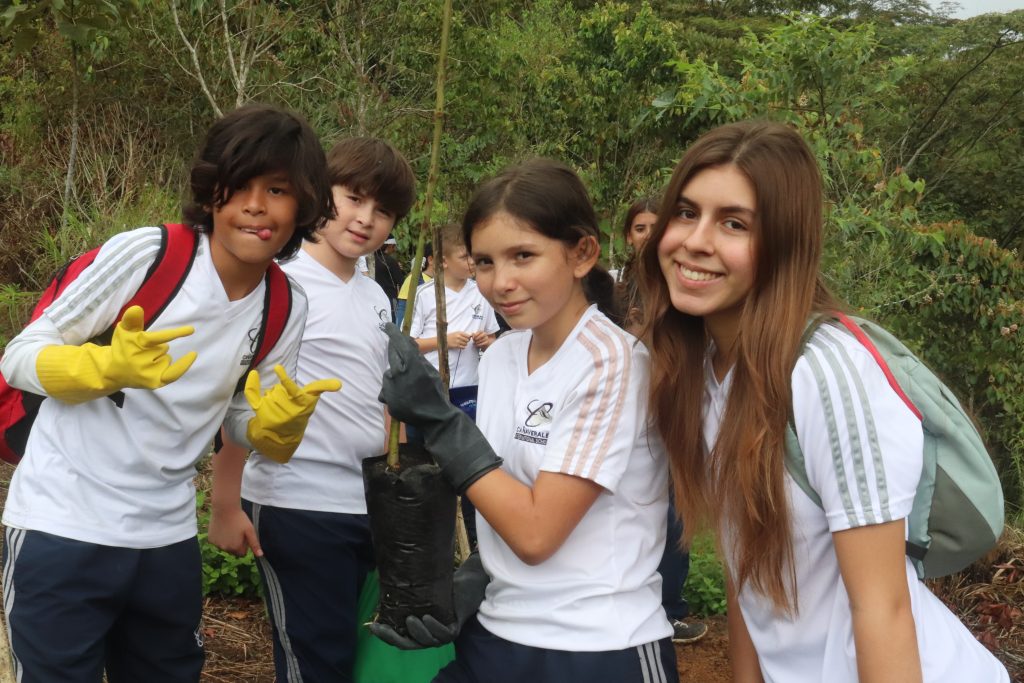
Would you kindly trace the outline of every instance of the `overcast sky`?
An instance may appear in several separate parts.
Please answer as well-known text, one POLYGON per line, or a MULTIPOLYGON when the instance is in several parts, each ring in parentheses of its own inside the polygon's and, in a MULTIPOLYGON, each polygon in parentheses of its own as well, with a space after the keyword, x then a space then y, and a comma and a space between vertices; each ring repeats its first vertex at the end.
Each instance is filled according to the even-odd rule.
MULTIPOLYGON (((955 0, 962 8, 955 13, 955 17, 965 18, 991 12, 1007 12, 1019 9, 1024 9, 1024 0, 955 0)), ((931 4, 936 7, 939 3, 938 0, 931 0, 931 4)))

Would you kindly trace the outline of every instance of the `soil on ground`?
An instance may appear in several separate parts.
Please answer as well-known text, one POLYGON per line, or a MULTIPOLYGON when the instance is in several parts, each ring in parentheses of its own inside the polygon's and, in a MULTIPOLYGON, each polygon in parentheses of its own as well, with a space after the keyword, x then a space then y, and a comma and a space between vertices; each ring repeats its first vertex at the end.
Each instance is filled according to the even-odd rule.
MULTIPOLYGON (((1007 529, 999 546, 964 572, 928 583, 929 587, 949 606, 984 645, 994 652, 1009 670, 1011 683, 1024 683, 1024 530, 1007 529)), ((262 600, 211 596, 204 601, 204 628, 206 661, 201 681, 205 683, 273 683, 274 671, 270 628, 262 600)), ((675 646, 680 683, 727 683, 731 681, 726 620, 724 616, 705 618, 709 628, 706 637, 696 643, 675 646)), ((14 469, 0 462, 0 508, 6 498, 7 486, 14 469)))
MULTIPOLYGON (((207 658, 202 680, 211 683, 273 683, 272 647, 270 643, 270 634, 262 602, 245 599, 208 598, 205 604, 204 631, 207 658)), ((707 636, 694 644, 676 644, 677 665, 680 683, 730 683, 731 673, 727 652, 728 639, 725 617, 717 616, 704 621, 709 626, 707 636)))

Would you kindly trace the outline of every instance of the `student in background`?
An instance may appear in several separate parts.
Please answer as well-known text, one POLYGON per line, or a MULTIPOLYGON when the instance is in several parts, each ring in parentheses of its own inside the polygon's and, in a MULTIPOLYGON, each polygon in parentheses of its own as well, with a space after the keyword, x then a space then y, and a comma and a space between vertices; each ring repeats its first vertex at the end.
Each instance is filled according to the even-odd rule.
MULTIPOLYGON (((493 343, 500 328, 494 310, 481 293, 476 283, 471 277, 473 269, 463 238, 461 227, 457 224, 448 224, 442 230, 444 276, 446 304, 449 381, 449 396, 451 401, 471 418, 476 419, 478 371, 481 354, 493 343)), ((410 333, 427 359, 435 368, 439 368, 439 362, 436 318, 437 314, 436 297, 432 281, 420 286, 416 298, 410 333)), ((475 546, 477 540, 474 508, 468 499, 462 498, 463 516, 471 546, 475 546)), ((406 427, 410 440, 418 440, 420 436, 415 427, 406 427)))
MULTIPOLYGON (((444 226, 442 235, 443 247, 442 261, 444 269, 449 375, 450 389, 472 389, 473 396, 466 398, 475 400, 480 354, 493 343, 498 327, 494 310, 482 294, 475 281, 471 279, 472 265, 463 239, 461 227, 457 223, 444 226)), ((417 292, 410 335, 416 340, 421 351, 435 368, 439 365, 438 351, 436 299, 431 282, 420 286, 417 292)))
POLYGON ((406 276, 394 255, 397 249, 397 242, 394 237, 389 237, 374 254, 375 264, 375 280, 385 293, 391 303, 392 317, 396 309, 398 291, 406 276))
POLYGON ((641 287, 647 312, 643 331, 652 348, 651 411, 669 453, 677 504, 691 531, 702 524, 719 533, 727 574, 730 656, 735 681, 743 683, 1008 682, 1007 671, 921 582, 905 551, 906 526, 922 472, 922 424, 890 385, 871 353, 851 334, 827 324, 817 327, 804 347, 802 336, 812 316, 840 309, 819 272, 823 240, 822 183, 814 153, 796 131, 780 123, 748 122, 719 127, 700 137, 677 164, 647 248, 641 252, 641 287), (804 456, 808 478, 822 500, 819 507, 797 484, 785 469, 785 432, 791 419, 804 456))
POLYGON ((630 251, 629 256, 621 270, 616 273, 617 293, 619 300, 619 308, 623 312, 626 329, 635 332, 642 318, 642 305, 639 299, 638 287, 636 279, 636 263, 639 252, 645 243, 657 218, 657 200, 652 197, 643 197, 634 202, 627 211, 622 228, 623 237, 630 251))
POLYGON ((412 268, 403 282, 397 296, 397 300, 395 316, 395 321, 397 325, 401 326, 405 315, 410 288, 417 288, 424 283, 432 281, 434 270, 434 261, 432 249, 432 245, 428 243, 424 245, 424 254, 422 267, 418 281, 414 286, 412 283, 412 268))

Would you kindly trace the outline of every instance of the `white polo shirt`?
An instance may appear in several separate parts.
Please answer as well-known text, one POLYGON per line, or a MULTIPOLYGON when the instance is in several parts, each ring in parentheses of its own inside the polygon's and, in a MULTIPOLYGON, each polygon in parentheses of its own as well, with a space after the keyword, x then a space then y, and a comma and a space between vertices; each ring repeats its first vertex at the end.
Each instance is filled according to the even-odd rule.
MULTIPOLYGON (((474 280, 467 280, 459 292, 446 287, 446 312, 449 332, 462 332, 495 334, 499 328, 493 309, 483 296, 474 280)), ((478 384, 478 370, 481 353, 478 347, 472 341, 463 349, 449 349, 449 387, 474 386, 478 384)), ((410 336, 414 338, 431 338, 437 336, 436 313, 436 301, 433 282, 420 285, 417 291, 410 336)), ((426 359, 436 368, 440 365, 437 350, 425 354, 426 359)))
MULTIPOLYGON (((791 508, 798 614, 790 618, 776 613, 770 600, 744 586, 737 599, 757 653, 766 683, 858 683, 850 604, 834 549, 832 533, 908 517, 922 469, 922 425, 891 388, 873 357, 849 332, 824 324, 812 337, 792 374, 794 422, 812 487, 820 495, 825 510, 816 506, 787 473, 786 484, 791 508)), ((993 683, 1009 681, 1004 668, 918 578, 908 558, 906 572, 925 683, 993 683)), ((732 371, 719 385, 708 361, 705 374, 704 437, 709 451, 717 437, 732 380, 732 371)))
MULTIPOLYGON (((245 425, 253 415, 242 393, 234 394, 238 379, 247 371, 251 344, 261 323, 265 288, 263 283, 241 300, 229 301, 210 256, 209 237, 202 235, 193 265, 182 285, 150 328, 157 331, 192 324, 195 334, 170 341, 168 354, 175 360, 193 349, 199 355, 182 378, 157 390, 125 389, 121 407, 105 397, 73 405, 49 398, 43 402, 27 442, 25 456, 14 473, 3 517, 3 524, 97 544, 133 548, 162 547, 197 535, 194 486, 195 464, 207 451, 218 428, 227 419, 245 425)), ((8 345, 1 369, 11 385, 43 394, 35 369, 35 359, 42 347, 55 344, 80 345, 111 327, 122 306, 134 295, 161 247, 160 229, 140 228, 111 238, 100 250, 95 261, 43 313, 8 345)), ((292 311, 282 336, 258 368, 264 390, 278 381, 272 367, 279 363, 294 377, 300 335, 306 320, 306 298, 292 281, 292 311)))
POLYGON ((242 494, 246 500, 277 507, 330 512, 366 514, 361 460, 385 452, 385 408, 378 398, 387 362, 387 339, 381 324, 390 321, 390 304, 380 285, 357 270, 347 284, 302 249, 295 258, 281 267, 305 289, 309 302, 309 312, 298 360, 298 384, 328 377, 339 377, 343 383, 341 391, 322 394, 301 442, 290 461, 282 465, 256 453, 248 459, 243 473, 242 494))
POLYGON ((527 355, 532 335, 530 331, 507 332, 486 353, 482 363, 477 422, 509 474, 531 487, 540 471, 564 473, 594 481, 605 489, 562 545, 550 558, 533 567, 522 562, 479 513, 476 518, 482 563, 492 578, 478 614, 480 623, 493 634, 518 644, 568 651, 608 651, 643 645, 671 635, 672 631, 661 604, 661 578, 657 571, 665 545, 668 496, 668 473, 663 448, 646 418, 649 355, 645 348, 591 306, 553 357, 531 373, 527 373, 527 355))

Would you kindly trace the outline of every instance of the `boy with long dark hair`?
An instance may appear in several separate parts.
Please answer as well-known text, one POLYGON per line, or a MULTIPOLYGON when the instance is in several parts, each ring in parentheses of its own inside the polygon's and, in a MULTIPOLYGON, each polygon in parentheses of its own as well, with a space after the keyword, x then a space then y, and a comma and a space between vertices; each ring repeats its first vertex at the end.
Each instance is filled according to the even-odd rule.
POLYGON ((12 480, 4 514, 4 604, 11 635, 12 654, 19 681, 100 681, 105 668, 108 681, 198 681, 203 661, 201 618, 202 571, 195 510, 194 467, 223 423, 236 441, 262 449, 284 462, 296 448, 321 391, 337 391, 338 380, 321 380, 301 388, 293 383, 299 339, 306 322, 306 295, 290 284, 291 309, 278 341, 251 373, 253 347, 263 329, 269 270, 275 257, 291 254, 334 212, 323 153, 315 134, 299 116, 271 106, 247 105, 213 124, 191 170, 191 201, 184 210, 185 221, 198 233, 192 264, 171 297, 145 328, 146 311, 135 305, 120 314, 162 255, 164 227, 141 228, 115 236, 102 247, 95 260, 43 313, 8 344, 1 369, 11 386, 46 396, 28 439, 25 456, 12 480), (113 327, 110 342, 97 338, 113 327))

